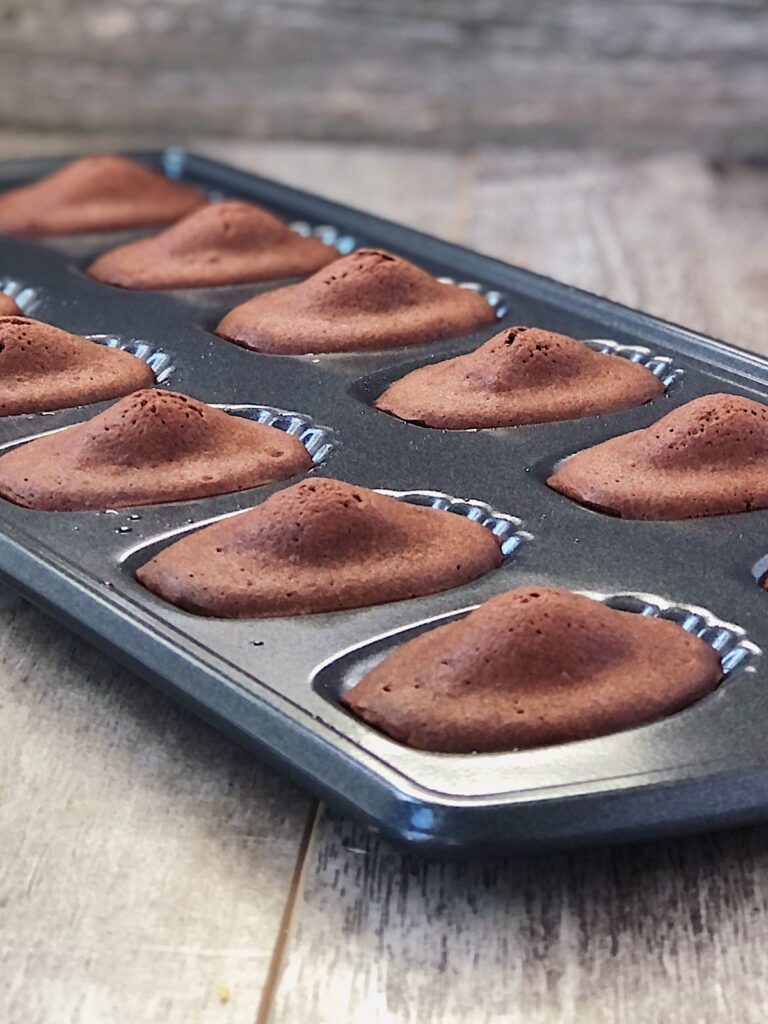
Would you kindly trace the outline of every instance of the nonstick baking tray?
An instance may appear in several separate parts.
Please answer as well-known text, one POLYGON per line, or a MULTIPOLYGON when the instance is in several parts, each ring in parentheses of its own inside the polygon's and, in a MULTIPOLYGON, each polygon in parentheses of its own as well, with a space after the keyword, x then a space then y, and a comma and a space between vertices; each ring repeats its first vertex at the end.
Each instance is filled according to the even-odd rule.
MULTIPOLYGON (((315 459, 314 471, 479 519, 504 537, 505 565, 466 586, 432 596, 348 612, 264 620, 223 621, 193 616, 163 602, 135 583, 134 570, 169 541, 199 526, 258 503, 288 483, 202 500, 131 509, 76 513, 35 512, 0 501, 0 575, 8 584, 337 807, 413 848, 432 853, 484 854, 521 848, 648 837, 761 818, 768 807, 768 596, 759 588, 760 560, 768 550, 768 510, 682 522, 628 522, 585 509, 548 489, 543 481, 559 458, 609 437, 650 424, 672 408, 705 393, 723 390, 767 400, 768 362, 733 347, 415 231, 176 149, 131 155, 207 188, 213 196, 241 196, 267 206, 305 233, 313 232, 343 253, 365 244, 389 249, 441 276, 481 289, 497 307, 499 323, 467 338, 418 347, 357 354, 287 357, 256 354, 216 338, 210 331, 223 313, 257 289, 242 287, 167 294, 126 292, 88 279, 80 268, 116 241, 112 235, 57 239, 49 244, 0 240, 0 284, 33 316, 104 343, 128 348, 151 363, 161 384, 302 435, 315 459), (339 693, 394 645, 509 588, 532 584, 571 587, 637 613, 671 617, 719 648, 728 676, 719 688, 696 705, 665 720, 614 735, 530 751, 446 756, 407 749, 349 715, 338 702, 339 693), (668 385, 666 395, 639 409, 575 421, 515 428, 444 432, 407 424, 374 409, 371 402, 387 383, 411 368, 471 350, 502 327, 518 323, 555 330, 648 364, 668 385)), ((0 420, 0 447, 89 418, 105 405, 0 420)), ((0 167, 0 188, 47 174, 63 159, 8 162, 0 167)))

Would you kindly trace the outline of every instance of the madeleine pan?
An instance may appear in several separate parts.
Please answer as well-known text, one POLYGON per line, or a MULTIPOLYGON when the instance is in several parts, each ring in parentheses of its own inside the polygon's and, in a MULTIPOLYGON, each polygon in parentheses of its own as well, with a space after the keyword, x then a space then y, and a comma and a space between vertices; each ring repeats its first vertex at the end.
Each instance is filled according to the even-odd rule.
MULTIPOLYGON (((354 354, 294 357, 259 355, 218 339, 210 332, 224 312, 258 290, 257 286, 166 293, 124 291, 87 279, 81 268, 116 241, 108 235, 26 242, 0 239, 0 284, 29 314, 102 343, 128 348, 152 365, 160 384, 299 434, 314 458, 314 473, 333 476, 477 519, 504 537, 505 562, 498 570, 461 588, 427 597, 348 612, 266 620, 223 621, 194 616, 166 604, 137 584, 133 573, 150 555, 189 530, 252 506, 291 482, 196 501, 100 512, 42 513, 0 502, 0 576, 12 587, 332 804, 394 838, 431 854, 486 855, 522 848, 643 838, 757 819, 768 809, 768 598, 758 584, 768 546, 768 511, 679 522, 627 522, 587 510, 546 488, 544 481, 556 461, 579 449, 652 422, 674 407, 706 393, 724 390, 768 401, 768 363, 755 355, 407 228, 175 149, 132 155, 207 189, 213 197, 240 196, 267 206, 304 234, 313 233, 343 253, 365 244, 390 249, 432 272, 483 292, 496 309, 498 324, 469 337, 412 348, 354 354), (354 718, 339 704, 339 696, 366 668, 407 637, 463 613, 502 590, 533 584, 574 588, 631 611, 673 618, 719 648, 728 674, 715 692, 682 713, 620 734, 530 751, 475 755, 439 755, 407 749, 354 718), (411 368, 468 351, 500 329, 517 323, 557 330, 650 366, 667 387, 666 395, 639 409, 574 421, 516 428, 442 432, 404 423, 373 408, 372 402, 388 383, 411 368)), ((0 448, 84 420, 104 405, 0 419, 0 448)), ((0 188, 32 180, 64 160, 12 161, 0 166, 0 188)))

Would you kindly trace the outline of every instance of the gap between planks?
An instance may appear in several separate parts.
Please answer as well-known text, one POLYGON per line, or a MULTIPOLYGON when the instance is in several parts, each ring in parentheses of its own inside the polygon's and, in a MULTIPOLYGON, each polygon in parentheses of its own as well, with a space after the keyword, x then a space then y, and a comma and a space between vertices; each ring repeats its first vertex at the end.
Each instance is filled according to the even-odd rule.
MULTIPOLYGON (((260 999, 254 1024, 270 1024, 284 972, 290 958, 291 942, 302 910, 308 874, 313 864, 314 855, 326 806, 318 800, 309 810, 306 824, 300 843, 288 892, 260 999)), ((459 244, 467 238, 472 210, 472 197, 478 178, 479 162, 475 151, 467 151, 458 158, 454 198, 448 205, 452 207, 446 223, 446 237, 459 244)))
POLYGON ((254 1024, 269 1024, 288 953, 289 946, 301 908, 305 891, 307 874, 312 861, 320 822, 324 813, 324 804, 317 800, 309 809, 297 854, 293 872, 259 1002, 254 1024))

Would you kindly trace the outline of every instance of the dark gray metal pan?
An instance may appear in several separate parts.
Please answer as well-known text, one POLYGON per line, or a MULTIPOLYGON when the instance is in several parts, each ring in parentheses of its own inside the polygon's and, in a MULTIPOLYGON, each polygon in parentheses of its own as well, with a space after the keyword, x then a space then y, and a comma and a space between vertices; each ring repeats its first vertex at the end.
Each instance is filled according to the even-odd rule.
MULTIPOLYGON (((768 511, 671 523, 622 521, 582 508, 546 488, 544 481, 554 463, 576 450, 646 424, 697 395, 723 390, 768 400, 768 364, 762 359, 673 325, 411 230, 178 150, 138 156, 217 194, 250 198, 340 247, 373 244, 397 252, 435 273, 497 293, 500 324, 470 337, 404 350, 294 358, 259 355, 217 339, 209 332, 222 313, 250 292, 208 289, 195 294, 128 293, 87 279, 81 266, 113 243, 112 238, 57 239, 54 245, 0 240, 0 279, 36 316, 69 330, 109 339, 154 360, 163 384, 249 415, 295 414, 294 429, 309 431, 319 461, 313 472, 395 492, 509 524, 509 556, 502 568, 462 588, 429 597, 343 613, 258 621, 220 621, 193 616, 163 603, 135 583, 134 569, 170 540, 205 523, 256 504, 285 484, 198 501, 98 513, 40 513, 0 502, 0 576, 13 587, 324 798, 385 833, 431 853, 489 853, 525 847, 637 838, 756 819, 768 811, 768 596, 759 588, 753 566, 768 552, 768 511), (434 755, 406 749, 349 716, 337 696, 364 667, 406 637, 512 587, 536 582, 582 590, 641 613, 671 616, 719 647, 730 672, 720 689, 693 707, 663 721, 616 735, 533 751, 488 755, 434 755), (403 423, 374 409, 371 402, 388 382, 414 366, 470 350, 505 324, 529 324, 626 348, 623 354, 648 361, 670 385, 665 396, 640 409, 570 422, 508 429, 441 432, 403 423)), ((9 445, 94 415, 100 405, 0 421, 0 445, 9 445)), ((41 176, 62 160, 13 161, 0 167, 0 187, 41 176)))

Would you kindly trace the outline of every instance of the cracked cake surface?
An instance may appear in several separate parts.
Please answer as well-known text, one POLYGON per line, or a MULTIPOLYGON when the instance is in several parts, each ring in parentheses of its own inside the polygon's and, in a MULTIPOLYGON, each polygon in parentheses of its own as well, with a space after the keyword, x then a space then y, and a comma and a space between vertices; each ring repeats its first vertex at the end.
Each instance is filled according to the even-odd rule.
POLYGON ((198 614, 223 617, 266 617, 342 610, 416 597, 460 586, 502 564, 500 542, 488 529, 457 514, 416 506, 356 485, 327 478, 306 480, 275 494, 253 509, 210 525, 170 545, 138 570, 137 579, 165 600, 198 614))
POLYGON ((446 429, 471 429, 520 425, 565 420, 626 409, 643 404, 663 394, 665 387, 647 368, 619 356, 599 354, 572 338, 533 327, 513 327, 500 332, 471 353, 418 368, 391 384, 374 402, 375 407, 399 418, 425 426, 446 429))
POLYGON ((120 246, 99 256, 88 269, 88 275, 104 282, 130 289, 177 289, 219 286, 305 276, 333 261, 337 255, 334 249, 315 238, 303 238, 265 209, 249 203, 235 200, 210 204, 193 212, 159 234, 120 246))
POLYGON ((671 520, 751 511, 768 507, 768 405, 737 395, 721 393, 698 398, 678 407, 647 428, 621 435, 579 452, 562 462, 547 480, 548 486, 576 501, 606 513, 630 519, 671 520))
POLYGON ((90 339, 79 336, 30 318, 18 316, 1 316, 0 321, 0 416, 50 411, 116 398, 153 384, 154 376, 150 367, 139 358, 126 352, 101 345, 90 339))
POLYGON ((340 258, 302 282, 259 295, 230 311, 215 328, 219 336, 256 351, 292 355, 331 352, 347 352, 415 345, 466 335, 496 321, 495 312, 483 296, 454 284, 446 284, 406 260, 381 250, 363 249, 340 258))
POLYGON ((18 505, 48 511, 67 511, 114 508, 185 500, 233 492, 284 479, 312 468, 311 457, 299 440, 278 429, 228 413, 178 393, 149 389, 135 392, 88 421, 27 442, 0 456, 0 496, 18 505))
POLYGON ((561 589, 532 587, 513 590, 490 599, 461 619, 428 630, 396 648, 372 669, 341 699, 351 712, 396 740, 417 749, 447 753, 510 751, 600 736, 654 721, 687 707, 716 688, 723 674, 717 651, 673 622, 609 608, 599 601, 561 589))
POLYGON ((114 155, 88 156, 68 163, 37 181, 0 192, 0 234, 22 237, 50 236, 160 226, 171 223, 209 201, 204 191, 185 183, 171 180, 161 173, 134 160, 114 155))

